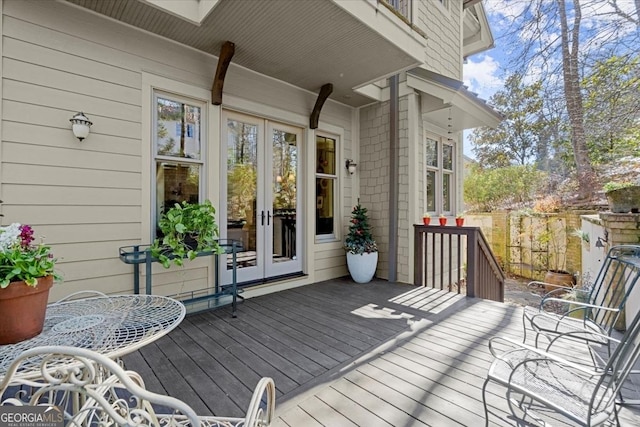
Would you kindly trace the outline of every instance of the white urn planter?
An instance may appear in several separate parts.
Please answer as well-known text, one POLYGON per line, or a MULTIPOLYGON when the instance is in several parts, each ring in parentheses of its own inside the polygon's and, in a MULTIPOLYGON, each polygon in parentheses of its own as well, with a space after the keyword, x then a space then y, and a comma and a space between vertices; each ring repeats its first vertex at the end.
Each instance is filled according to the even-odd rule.
POLYGON ((353 280, 358 283, 367 283, 371 281, 376 270, 378 257, 378 252, 365 253, 361 254, 355 254, 347 252, 347 263, 349 272, 353 280))

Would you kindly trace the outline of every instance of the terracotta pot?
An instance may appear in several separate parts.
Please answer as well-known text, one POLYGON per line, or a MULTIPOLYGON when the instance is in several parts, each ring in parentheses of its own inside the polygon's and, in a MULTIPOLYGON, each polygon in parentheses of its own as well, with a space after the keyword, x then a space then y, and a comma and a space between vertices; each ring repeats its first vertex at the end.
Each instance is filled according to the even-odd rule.
POLYGON ((447 222, 447 218, 439 218, 439 222, 440 226, 445 226, 447 222))
POLYGON ((562 271, 547 271, 544 278, 545 286, 545 291, 550 292, 556 289, 560 286, 565 287, 573 287, 575 284, 575 280, 574 276, 570 273, 562 271))
POLYGON ((429 225, 430 223, 430 219, 432 218, 428 217, 423 217, 423 221, 424 225, 429 225))
POLYGON ((36 336, 42 332, 48 299, 49 291, 53 283, 53 276, 47 276, 38 279, 37 287, 28 286, 24 281, 13 282, 6 288, 0 290, 0 345, 17 343, 36 336))
POLYGON ((464 218, 455 218, 456 226, 461 227, 463 226, 464 222, 464 218))

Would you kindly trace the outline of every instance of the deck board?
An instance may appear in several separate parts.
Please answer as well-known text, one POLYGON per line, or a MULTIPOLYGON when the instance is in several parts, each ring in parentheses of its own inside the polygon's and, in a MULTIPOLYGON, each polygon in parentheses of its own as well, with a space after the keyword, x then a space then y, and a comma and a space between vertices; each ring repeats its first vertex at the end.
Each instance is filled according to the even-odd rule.
MULTIPOLYGON (((475 426, 484 424, 482 388, 492 357, 487 344, 492 336, 503 335, 522 340, 522 308, 463 296, 443 291, 381 281, 359 286, 348 280, 338 279, 249 299, 239 306, 237 319, 226 309, 198 313, 188 316, 178 328, 162 339, 124 358, 126 367, 140 372, 149 389, 174 396, 186 401, 202 414, 242 416, 255 386, 261 376, 270 376, 275 380, 277 397, 275 427, 402 426, 475 426)), ((491 426, 513 426, 501 386, 489 385, 487 395, 491 426)), ((640 411, 624 408, 621 419, 621 426, 640 425, 640 411)), ((545 415, 555 425, 573 425, 552 412, 545 415)), ((575 345, 561 349, 568 354, 576 351, 575 345)), ((637 384, 624 389, 637 394, 637 384)))

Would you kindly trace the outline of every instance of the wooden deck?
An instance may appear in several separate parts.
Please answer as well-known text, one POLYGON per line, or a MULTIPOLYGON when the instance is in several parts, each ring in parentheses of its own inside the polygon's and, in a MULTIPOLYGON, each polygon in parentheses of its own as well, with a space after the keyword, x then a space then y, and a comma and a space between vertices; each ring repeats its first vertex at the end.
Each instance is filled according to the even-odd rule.
MULTIPOLYGON (((176 330, 156 342, 124 358, 126 367, 141 373, 149 389, 171 395, 190 403, 199 414, 242 416, 257 382, 263 376, 273 377, 277 390, 275 425, 297 427, 328 426, 468 426, 484 425, 481 388, 491 359, 486 342, 495 335, 522 337, 522 308, 430 289, 378 281, 362 286, 345 279, 329 281, 251 299, 240 305, 237 318, 232 318, 227 308, 188 316, 176 330)), ((490 389, 491 425, 516 425, 510 420, 503 389, 493 385, 490 389)), ((640 425, 640 411, 623 408, 622 426, 640 425)), ((640 388, 631 383, 626 393, 630 395, 640 388)))

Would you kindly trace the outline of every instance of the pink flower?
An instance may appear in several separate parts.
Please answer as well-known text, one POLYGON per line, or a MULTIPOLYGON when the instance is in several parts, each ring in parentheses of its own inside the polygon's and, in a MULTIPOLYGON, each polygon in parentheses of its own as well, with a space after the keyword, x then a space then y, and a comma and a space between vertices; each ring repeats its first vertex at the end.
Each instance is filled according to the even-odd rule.
POLYGON ((33 234, 34 233, 32 228, 28 225, 21 225, 19 229, 20 229, 20 236, 19 236, 21 240, 20 245, 24 248, 29 248, 31 243, 34 239, 33 234))

